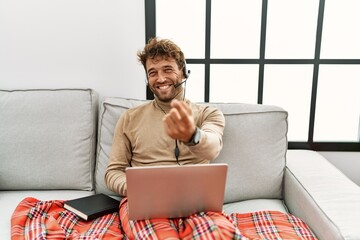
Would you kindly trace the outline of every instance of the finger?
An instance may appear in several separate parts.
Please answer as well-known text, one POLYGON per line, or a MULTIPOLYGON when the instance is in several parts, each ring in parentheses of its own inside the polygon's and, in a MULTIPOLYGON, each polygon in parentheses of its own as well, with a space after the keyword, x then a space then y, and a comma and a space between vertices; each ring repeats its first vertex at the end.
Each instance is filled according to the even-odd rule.
POLYGON ((178 120, 180 120, 183 124, 187 125, 191 124, 192 120, 192 111, 190 107, 184 102, 181 102, 177 101, 172 104, 173 108, 171 109, 174 110, 176 112, 178 120))
POLYGON ((163 118, 164 127, 166 134, 170 136, 171 138, 172 136, 172 134, 171 129, 173 129, 169 126, 168 121, 166 118, 163 118))
POLYGON ((190 107, 187 103, 183 101, 174 100, 171 102, 171 106, 179 111, 179 112, 182 117, 190 115, 192 115, 192 112, 190 107))
POLYGON ((177 121, 169 114, 167 114, 163 119, 164 124, 166 129, 166 132, 171 136, 176 135, 178 128, 177 130, 178 125, 177 121))
POLYGON ((182 120, 183 116, 181 116, 180 112, 177 110, 179 109, 173 108, 168 112, 167 117, 171 118, 174 122, 178 122, 182 120))

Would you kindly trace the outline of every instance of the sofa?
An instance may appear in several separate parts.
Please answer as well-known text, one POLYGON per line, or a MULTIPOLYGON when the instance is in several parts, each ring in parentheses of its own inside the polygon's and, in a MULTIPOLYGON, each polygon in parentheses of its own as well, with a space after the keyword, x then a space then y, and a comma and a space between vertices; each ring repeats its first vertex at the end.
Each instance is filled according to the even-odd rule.
MULTIPOLYGON (((104 176, 112 143, 113 132, 117 120, 126 109, 143 104, 145 100, 126 99, 119 97, 100 97, 93 89, 28 89, 26 90, 0 90, 0 215, 0 239, 10 239, 10 221, 12 213, 19 202, 26 197, 33 197, 42 200, 67 200, 103 192, 116 198, 118 194, 107 189, 104 180, 104 176)), ((241 213, 264 210, 275 210, 293 214, 305 221, 319 239, 360 239, 359 221, 360 217, 360 188, 318 153, 310 150, 287 150, 288 112, 277 106, 237 103, 202 103, 217 107, 224 113, 226 124, 223 137, 224 145, 222 152, 213 162, 218 163, 227 163, 229 167, 226 185, 224 204, 224 211, 229 213, 236 212, 241 213)))

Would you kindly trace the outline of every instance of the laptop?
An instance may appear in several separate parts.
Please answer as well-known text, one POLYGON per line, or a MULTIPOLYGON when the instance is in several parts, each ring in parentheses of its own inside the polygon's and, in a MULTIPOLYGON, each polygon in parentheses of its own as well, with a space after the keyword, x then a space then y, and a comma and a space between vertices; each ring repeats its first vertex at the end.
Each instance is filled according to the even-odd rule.
POLYGON ((205 211, 221 212, 223 208, 224 196, 228 164, 218 163, 216 164, 176 165, 137 167, 131 167, 126 169, 127 192, 129 217, 130 220, 139 220, 161 218, 169 218, 186 217, 198 212, 205 211))

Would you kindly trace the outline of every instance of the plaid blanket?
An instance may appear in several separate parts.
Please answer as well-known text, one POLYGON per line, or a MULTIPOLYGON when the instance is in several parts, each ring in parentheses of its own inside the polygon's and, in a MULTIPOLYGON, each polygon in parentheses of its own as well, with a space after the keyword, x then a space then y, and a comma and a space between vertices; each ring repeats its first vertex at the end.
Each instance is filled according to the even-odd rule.
POLYGON ((119 231, 119 220, 118 213, 109 214, 88 222, 82 220, 72 212, 68 211, 63 208, 64 201, 60 200, 44 201, 40 201, 34 198, 26 198, 21 201, 13 213, 11 221, 11 239, 14 240, 27 239, 32 240, 59 239, 76 239, 80 240, 101 239, 121 239, 121 234, 119 231))
POLYGON ((33 240, 48 239, 77 239, 81 240, 100 239, 196 239, 278 239, 307 239, 311 240, 316 239, 309 228, 304 222, 292 215, 276 211, 264 211, 242 214, 230 214, 210 212, 195 214, 187 218, 167 219, 158 219, 139 221, 131 221, 128 219, 127 198, 122 199, 119 213, 108 214, 88 222, 82 220, 71 212, 63 208, 64 201, 60 200, 44 201, 40 201, 34 198, 26 198, 19 203, 12 216, 11 223, 11 234, 12 240, 29 239, 33 240))

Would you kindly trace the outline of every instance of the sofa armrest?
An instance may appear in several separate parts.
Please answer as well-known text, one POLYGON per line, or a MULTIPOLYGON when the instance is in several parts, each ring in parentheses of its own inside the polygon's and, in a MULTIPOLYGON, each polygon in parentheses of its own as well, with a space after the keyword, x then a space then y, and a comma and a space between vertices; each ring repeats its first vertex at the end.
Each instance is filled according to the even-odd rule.
POLYGON ((319 239, 360 239, 360 229, 358 224, 360 217, 360 187, 353 182, 334 166, 318 153, 307 150, 289 150, 287 154, 287 160, 284 185, 284 200, 290 212, 306 222, 319 239))

